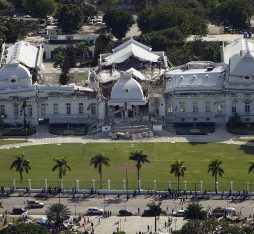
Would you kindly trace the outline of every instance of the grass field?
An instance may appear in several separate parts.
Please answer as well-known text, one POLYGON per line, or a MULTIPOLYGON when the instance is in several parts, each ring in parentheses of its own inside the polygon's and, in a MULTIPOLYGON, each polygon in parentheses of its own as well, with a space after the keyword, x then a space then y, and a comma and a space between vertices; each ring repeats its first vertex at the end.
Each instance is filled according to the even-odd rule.
MULTIPOLYGON (((103 177, 106 185, 106 179, 110 178, 112 183, 112 187, 122 188, 122 182, 126 177, 126 169, 127 167, 130 185, 136 183, 137 176, 134 162, 128 160, 128 155, 136 150, 141 150, 149 156, 151 163, 143 165, 141 169, 141 179, 143 188, 153 188, 153 181, 155 178, 159 184, 159 188, 168 188, 168 180, 175 184, 176 178, 169 173, 170 164, 177 160, 184 160, 187 170, 184 179, 188 181, 188 188, 193 187, 196 182, 199 189, 199 181, 204 180, 204 187, 208 190, 212 190, 213 186, 213 178, 207 174, 207 168, 210 161, 217 158, 223 161, 222 165, 225 171, 224 177, 219 179, 219 190, 223 190, 228 191, 230 181, 234 181, 234 188, 238 190, 246 189, 246 181, 250 182, 254 180, 254 175, 248 175, 248 162, 254 160, 254 148, 245 146, 209 143, 210 144, 170 143, 141 143, 135 144, 133 148, 130 143, 91 143, 89 144, 73 144, 51 145, 45 145, 24 147, 17 149, 0 150, 0 185, 10 185, 12 178, 19 179, 18 174, 15 170, 10 171, 10 165, 15 156, 23 152, 30 161, 32 169, 29 174, 24 176, 26 182, 28 178, 32 178, 32 185, 39 186, 43 186, 45 177, 49 180, 58 180, 56 172, 50 172, 53 165, 53 158, 66 156, 73 170, 64 177, 64 181, 72 181, 72 183, 68 183, 68 187, 74 186, 76 178, 80 180, 80 187, 85 186, 91 187, 91 181, 94 177, 95 181, 99 181, 99 176, 93 167, 89 166, 90 157, 98 153, 102 153, 109 157, 111 161, 109 168, 103 168, 103 177)), ((254 184, 249 188, 254 192, 254 184)))

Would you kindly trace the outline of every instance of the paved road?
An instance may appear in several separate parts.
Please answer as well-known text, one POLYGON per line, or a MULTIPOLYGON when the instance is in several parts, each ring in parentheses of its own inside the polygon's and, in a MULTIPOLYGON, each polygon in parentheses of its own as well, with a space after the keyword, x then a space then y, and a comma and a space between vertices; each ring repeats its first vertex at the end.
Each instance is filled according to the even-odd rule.
MULTIPOLYGON (((127 201, 126 196, 122 195, 118 200, 118 196, 108 195, 104 199, 101 195, 101 197, 76 198, 74 199, 70 197, 60 198, 60 202, 68 206, 70 209, 73 215, 83 214, 87 211, 88 207, 92 207, 95 206, 112 212, 112 215, 118 215, 118 211, 125 208, 131 210, 135 215, 139 215, 147 208, 147 204, 155 199, 156 201, 158 197, 152 196, 138 196, 134 199, 132 198, 127 201), (140 213, 138 213, 138 208, 140 209, 140 213)), ((217 206, 233 206, 246 217, 254 214, 253 206, 254 204, 254 200, 249 200, 241 202, 232 202, 232 200, 201 200, 200 203, 205 209, 208 209, 217 206)), ((172 209, 177 210, 185 207, 192 201, 189 199, 187 199, 184 204, 180 202, 180 199, 169 199, 165 200, 162 200, 162 208, 169 214, 171 215, 172 209)), ((9 197, 1 200, 4 208, 11 212, 14 206, 24 207, 24 202, 28 199, 35 199, 32 197, 9 197)), ((46 208, 51 205, 59 202, 59 198, 56 197, 45 200, 44 199, 40 200, 45 204, 45 207, 41 209, 31 209, 29 212, 30 215, 41 215, 45 214, 46 208)))

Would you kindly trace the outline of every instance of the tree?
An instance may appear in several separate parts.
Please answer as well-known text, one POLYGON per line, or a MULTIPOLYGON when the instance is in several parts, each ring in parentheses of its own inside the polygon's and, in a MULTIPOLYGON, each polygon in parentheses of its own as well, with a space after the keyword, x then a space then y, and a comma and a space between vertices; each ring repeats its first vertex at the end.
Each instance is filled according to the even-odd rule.
POLYGON ((89 47, 89 43, 86 41, 82 41, 78 43, 78 45, 77 43, 75 47, 77 51, 77 54, 81 54, 82 60, 87 60, 85 59, 89 58, 91 52, 89 47))
POLYGON ((62 225, 63 221, 68 220, 70 217, 71 212, 70 211, 68 207, 60 203, 56 203, 52 205, 46 210, 46 215, 50 222, 51 221, 53 221, 59 228, 62 225))
POLYGON ((211 18, 217 23, 221 23, 225 26, 223 27, 227 26, 231 27, 237 31, 245 29, 249 29, 249 24, 250 18, 252 14, 252 8, 251 4, 249 0, 240 0, 242 1, 236 0, 224 0, 226 1, 221 1, 213 11, 211 14, 211 18))
POLYGON ((143 154, 142 150, 140 151, 132 152, 129 157, 129 160, 135 161, 136 163, 137 172, 138 180, 138 190, 140 190, 139 184, 140 176, 140 171, 142 164, 149 163, 151 162, 148 160, 148 156, 145 154, 143 154))
POLYGON ((200 204, 196 203, 190 203, 192 204, 188 204, 188 205, 185 212, 185 219, 197 219, 202 220, 206 218, 207 214, 207 213, 200 204))
POLYGON ((124 38, 126 34, 134 23, 134 19, 132 15, 127 11, 123 10, 110 10, 104 15, 103 19, 105 22, 108 28, 111 29, 112 34, 118 39, 120 39, 124 38))
POLYGON ((67 41, 67 45, 65 47, 63 46, 58 47, 54 50, 53 59, 53 66, 56 67, 60 67, 62 72, 59 79, 59 83, 63 85, 65 85, 67 84, 69 80, 68 73, 70 68, 75 67, 76 67, 76 49, 71 42, 72 41, 67 41))
POLYGON ((78 5, 72 4, 62 4, 61 6, 60 4, 58 11, 57 10, 58 25, 62 28, 63 32, 71 33, 75 31, 76 31, 82 27, 84 19, 83 14, 81 10, 78 5))
POLYGON ((1 15, 8 15, 14 10, 14 6, 13 6, 12 2, 11 2, 7 0, 0 0, 0 11, 1 15))
POLYGON ((46 18, 47 15, 52 15, 56 12, 57 6, 57 5, 54 0, 23 0, 23 2, 25 9, 29 11, 33 17, 44 18, 46 18))
POLYGON ((98 14, 97 13, 96 7, 90 4, 84 4, 83 9, 83 14, 84 18, 88 17, 92 17, 98 14))
POLYGON ((90 166, 93 165, 94 167, 94 169, 98 169, 98 172, 100 176, 100 189, 102 189, 102 167, 103 165, 108 167, 110 166, 109 161, 110 163, 110 159, 108 157, 101 154, 96 154, 98 155, 93 156, 90 161, 90 166))
POLYGON ((170 165, 171 168, 170 173, 175 175, 176 178, 177 176, 178 190, 179 192, 180 188, 180 176, 183 177, 186 170, 186 167, 182 164, 184 164, 184 161, 183 161, 177 160, 179 161, 174 161, 176 162, 170 165))
POLYGON ((16 156, 15 160, 12 163, 10 167, 11 171, 14 167, 15 169, 19 174, 20 176, 20 183, 23 183, 23 172, 25 171, 27 174, 31 168, 29 160, 25 159, 25 155, 23 154, 16 156))
POLYGON ((145 9, 148 9, 148 0, 132 0, 133 5, 134 5, 136 10, 139 11, 141 11, 145 9))
POLYGON ((65 57, 66 55, 66 50, 64 46, 60 46, 56 48, 53 52, 53 66, 54 68, 61 67, 59 68, 63 69, 65 57))
POLYGON ((93 61, 93 65, 97 65, 98 59, 100 54, 110 52, 110 51, 112 47, 112 36, 109 34, 100 34, 98 38, 96 39, 95 44, 94 54, 93 61))
POLYGON ((45 234, 50 234, 46 227, 39 225, 38 225, 34 223, 28 223, 20 222, 22 223, 12 224, 14 225, 9 225, 1 230, 0 233, 3 234, 7 234, 14 233, 12 234, 21 233, 21 234, 28 233, 45 234))
POLYGON ((250 162, 249 163, 248 174, 251 174, 249 173, 254 172, 254 161, 250 162))
MULTIPOLYGON (((17 20, 10 18, 8 19, 7 19, 3 22, 4 24, 4 30, 5 38, 5 42, 10 43, 15 43, 18 39, 22 39, 26 36, 28 32, 34 29, 33 26, 30 29, 29 27, 30 23, 29 22, 25 22, 22 20, 17 20)), ((1 28, 0 30, 1 32, 1 28)))
POLYGON ((199 35, 203 35, 207 33, 207 26, 205 21, 199 16, 195 15, 191 9, 179 8, 169 8, 150 8, 139 13, 137 23, 140 30, 144 33, 149 33, 154 31, 158 31, 169 28, 176 27, 183 33, 183 35, 187 36, 191 34, 199 35))
POLYGON ((222 161, 218 159, 214 159, 216 160, 211 161, 209 165, 208 166, 208 173, 210 173, 211 171, 213 178, 214 176, 215 182, 214 187, 217 194, 218 190, 217 192, 217 186, 216 186, 218 179, 217 181, 218 174, 221 178, 224 173, 224 171, 222 167, 221 168, 222 161))
POLYGON ((56 170, 58 170, 58 175, 59 179, 61 179, 66 175, 67 171, 71 171, 71 166, 67 163, 67 159, 66 158, 62 158, 62 159, 57 158, 52 160, 56 163, 55 164, 52 169, 53 173, 56 170))
POLYGON ((161 206, 161 202, 157 203, 154 201, 153 201, 149 203, 148 202, 147 206, 149 209, 149 215, 154 216, 155 226, 155 233, 157 230, 157 216, 160 216, 161 213, 166 213, 162 210, 161 206))

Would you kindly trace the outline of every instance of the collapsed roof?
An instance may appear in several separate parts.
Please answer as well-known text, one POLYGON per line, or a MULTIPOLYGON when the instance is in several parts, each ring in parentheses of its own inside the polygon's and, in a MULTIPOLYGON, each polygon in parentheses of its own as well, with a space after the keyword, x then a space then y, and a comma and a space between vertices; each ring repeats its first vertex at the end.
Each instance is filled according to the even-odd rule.
POLYGON ((105 55, 105 57, 102 57, 101 65, 105 66, 109 66, 109 65, 121 63, 125 61, 130 57, 133 56, 137 58, 142 61, 153 62, 158 62, 160 56, 153 52, 151 48, 140 43, 139 43, 132 38, 127 41, 119 46, 112 50, 113 53, 105 55))

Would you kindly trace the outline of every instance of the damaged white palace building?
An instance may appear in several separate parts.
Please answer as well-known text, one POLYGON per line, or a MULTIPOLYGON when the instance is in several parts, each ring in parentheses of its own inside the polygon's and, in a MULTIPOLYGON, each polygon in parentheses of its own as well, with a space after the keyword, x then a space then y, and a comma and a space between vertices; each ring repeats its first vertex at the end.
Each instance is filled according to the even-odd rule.
POLYGON ((125 121, 140 120, 143 125, 146 121, 146 117, 165 121, 169 123, 206 123, 227 122, 230 117, 236 113, 240 116, 243 122, 254 122, 254 43, 247 39, 240 39, 221 47, 222 61, 219 65, 209 61, 200 61, 190 62, 178 67, 171 67, 163 51, 154 51, 149 47, 138 42, 131 38, 119 46, 113 49, 111 53, 100 55, 98 67, 90 71, 86 79, 81 82, 74 82, 64 86, 39 82, 41 80, 45 80, 46 69, 43 64, 43 46, 35 46, 23 41, 18 42, 8 47, 3 45, 1 58, 0 83, 0 114, 6 124, 14 126, 23 124, 24 118, 32 126, 37 126, 40 120, 45 120, 52 124, 87 124, 99 122, 107 124, 125 121))

